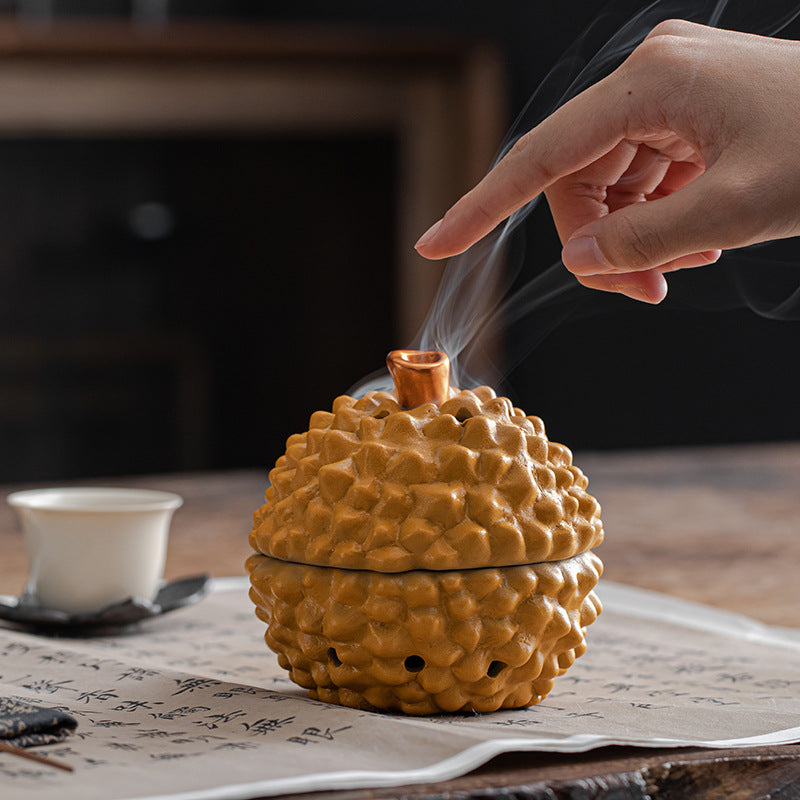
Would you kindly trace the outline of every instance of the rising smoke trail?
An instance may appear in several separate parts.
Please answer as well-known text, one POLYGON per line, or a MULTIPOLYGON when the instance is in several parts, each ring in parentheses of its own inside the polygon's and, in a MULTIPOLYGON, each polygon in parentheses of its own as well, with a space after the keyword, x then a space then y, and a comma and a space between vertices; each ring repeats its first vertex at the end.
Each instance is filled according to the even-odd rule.
MULTIPOLYGON (((453 384, 465 389, 484 383, 495 385, 559 324, 572 314, 596 314, 618 306, 617 300, 583 288, 559 261, 511 291, 525 266, 522 225, 542 198, 536 197, 463 254, 450 258, 425 322, 410 347, 445 351, 451 359, 453 384), (487 342, 514 323, 535 313, 537 317, 536 331, 516 350, 507 351, 503 366, 488 365, 483 357, 487 342), (480 372, 474 374, 470 365, 480 360, 480 372)), ((570 99, 614 70, 660 21, 675 18, 770 36, 776 35, 800 15, 800 4, 759 3, 755 9, 747 0, 704 2, 656 0, 624 23, 588 61, 581 55, 592 28, 615 17, 615 4, 611 2, 551 70, 531 96, 507 135, 494 162, 499 161, 521 136, 570 99)), ((783 320, 800 318, 800 288, 796 267, 769 257, 768 246, 760 245, 724 254, 717 266, 685 271, 691 278, 675 273, 670 280, 671 286, 689 281, 706 285, 702 290, 671 291, 669 301, 687 307, 724 310, 747 306, 760 315, 783 320), (780 293, 773 291, 776 283, 784 287, 780 293), (705 273, 695 280, 694 273, 705 273)), ((348 393, 357 397, 372 389, 391 390, 392 382, 385 370, 379 370, 352 387, 348 393)))

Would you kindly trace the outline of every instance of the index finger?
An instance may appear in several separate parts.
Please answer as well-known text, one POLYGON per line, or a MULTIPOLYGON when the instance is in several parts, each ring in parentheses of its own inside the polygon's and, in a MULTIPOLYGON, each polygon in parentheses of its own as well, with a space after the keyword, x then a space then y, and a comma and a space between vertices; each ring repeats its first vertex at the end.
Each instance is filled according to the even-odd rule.
POLYGON ((519 139, 510 150, 479 183, 452 206, 442 219, 420 238, 415 247, 421 255, 433 259, 445 258, 462 252, 493 229, 497 224, 534 198, 560 178, 585 167, 606 154, 626 137, 630 91, 626 95, 614 73, 575 97, 519 139))

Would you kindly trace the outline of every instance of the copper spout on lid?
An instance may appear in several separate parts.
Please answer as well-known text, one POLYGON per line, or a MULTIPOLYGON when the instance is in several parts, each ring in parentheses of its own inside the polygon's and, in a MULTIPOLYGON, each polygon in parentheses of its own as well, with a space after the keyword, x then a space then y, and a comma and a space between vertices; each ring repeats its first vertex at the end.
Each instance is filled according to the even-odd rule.
POLYGON ((449 398, 449 374, 450 370, 449 357, 443 352, 437 351, 394 350, 387 355, 387 366, 395 383, 399 404, 407 409, 430 402, 439 405, 449 398))

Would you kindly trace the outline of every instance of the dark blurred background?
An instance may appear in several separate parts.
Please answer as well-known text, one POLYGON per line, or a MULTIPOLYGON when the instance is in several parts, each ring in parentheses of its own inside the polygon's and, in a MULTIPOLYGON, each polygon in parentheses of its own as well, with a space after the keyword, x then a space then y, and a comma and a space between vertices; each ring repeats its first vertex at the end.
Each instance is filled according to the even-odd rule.
MULTIPOLYGON (((226 2, 222 0, 33 0, 0 3, 0 481, 25 481, 183 470, 272 466, 289 434, 306 427, 309 415, 383 363, 387 350, 406 345, 424 316, 441 268, 419 261, 411 249, 416 237, 486 170, 505 131, 536 85, 586 26, 594 22, 590 51, 645 3, 618 2, 603 16, 597 3, 465 2, 226 2)), ((778 440, 800 437, 796 356, 800 349, 800 324, 768 319, 697 294, 689 284, 665 307, 643 307, 633 302, 583 303, 517 364, 519 338, 540 339, 534 320, 508 333, 515 343, 506 386, 516 403, 544 418, 551 437, 581 449, 778 440)), ((560 249, 548 212, 541 206, 528 223, 525 279, 556 262, 560 249)), ((797 261, 795 241, 780 251, 784 261, 797 261)), ((502 365, 508 338, 496 354, 502 365)))

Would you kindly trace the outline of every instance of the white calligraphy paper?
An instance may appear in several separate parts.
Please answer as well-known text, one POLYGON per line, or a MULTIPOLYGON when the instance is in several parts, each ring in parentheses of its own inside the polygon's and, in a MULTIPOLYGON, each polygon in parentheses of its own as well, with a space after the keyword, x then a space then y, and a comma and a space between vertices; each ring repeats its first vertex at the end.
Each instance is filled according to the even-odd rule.
POLYGON ((393 785, 445 779, 469 771, 498 753, 515 750, 578 752, 610 744, 668 747, 685 745, 738 746, 800 742, 800 632, 770 628, 734 614, 606 582, 599 589, 606 610, 588 632, 589 648, 538 707, 512 712, 418 718, 362 712, 313 701, 290 682, 263 641, 264 624, 255 618, 243 578, 216 582, 215 591, 200 604, 151 621, 128 633, 99 639, 49 638, 0 628, 0 694, 63 708, 80 721, 76 735, 41 751, 74 765, 75 773, 65 773, 0 754, 0 778, 5 798, 115 800, 126 798, 234 799, 321 789, 393 785))

